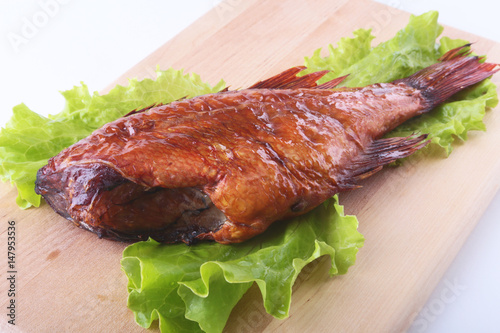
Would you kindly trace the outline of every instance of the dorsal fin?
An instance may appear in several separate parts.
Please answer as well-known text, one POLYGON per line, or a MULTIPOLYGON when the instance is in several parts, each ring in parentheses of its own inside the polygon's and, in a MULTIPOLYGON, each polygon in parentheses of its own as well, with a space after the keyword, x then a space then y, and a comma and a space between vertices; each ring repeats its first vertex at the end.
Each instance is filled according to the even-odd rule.
POLYGON ((320 89, 330 89, 334 88, 338 85, 350 75, 348 73, 347 75, 333 79, 315 87, 315 88, 320 89))
POLYGON ((139 113, 144 112, 155 107, 158 107, 164 105, 164 103, 156 103, 141 109, 135 109, 124 115, 123 117, 127 117, 131 115, 139 113))
POLYGON ((265 80, 256 83, 248 88, 249 89, 272 88, 276 89, 281 87, 282 85, 293 81, 297 79, 297 74, 306 68, 305 66, 296 66, 298 67, 293 67, 286 70, 280 73, 265 80))
POLYGON ((306 88, 329 89, 334 88, 344 80, 347 76, 339 77, 317 86, 317 81, 330 71, 327 70, 315 72, 298 77, 297 74, 307 68, 303 66, 296 66, 298 67, 293 67, 282 72, 265 80, 256 83, 247 89, 261 89, 265 88, 270 89, 291 89, 306 88))
POLYGON ((279 89, 287 89, 310 88, 315 88, 317 87, 317 83, 315 83, 330 71, 321 71, 315 72, 299 77, 292 81, 279 87, 279 89))

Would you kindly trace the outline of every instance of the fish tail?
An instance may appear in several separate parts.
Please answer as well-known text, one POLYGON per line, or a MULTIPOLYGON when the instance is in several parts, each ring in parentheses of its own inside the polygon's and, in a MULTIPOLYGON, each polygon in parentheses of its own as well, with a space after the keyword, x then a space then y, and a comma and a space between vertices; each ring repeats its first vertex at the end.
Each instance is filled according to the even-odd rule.
POLYGON ((439 59, 441 62, 432 65, 408 77, 394 81, 393 83, 403 83, 420 90, 422 94, 429 104, 427 109, 424 112, 429 110, 442 103, 456 93, 491 76, 500 69, 499 65, 490 63, 482 63, 483 57, 474 56, 470 56, 469 48, 470 44, 469 44, 450 50, 439 59))

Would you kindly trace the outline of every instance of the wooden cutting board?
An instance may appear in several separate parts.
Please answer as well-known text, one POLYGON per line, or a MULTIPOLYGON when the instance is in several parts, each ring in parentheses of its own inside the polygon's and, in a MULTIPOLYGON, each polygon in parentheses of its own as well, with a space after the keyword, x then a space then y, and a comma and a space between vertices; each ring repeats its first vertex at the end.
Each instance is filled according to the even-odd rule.
MULTIPOLYGON (((499 188, 500 184, 500 113, 498 109, 488 112, 485 120, 489 132, 473 132, 465 145, 456 145, 454 153, 448 158, 413 159, 399 168, 385 170, 364 182, 365 188, 340 196, 347 213, 358 215, 360 230, 366 237, 366 244, 359 253, 356 265, 344 276, 329 278, 325 259, 312 263, 298 279, 294 292, 290 318, 280 321, 266 315, 256 288, 251 288, 233 312, 226 327, 228 332, 280 331, 293 332, 341 331, 346 332, 393 332, 407 329, 499 188)), ((113 83, 125 84, 128 77, 153 77, 155 66, 181 68, 200 74, 202 78, 214 84, 222 77, 233 88, 244 87, 292 66, 303 64, 303 56, 310 55, 317 48, 338 42, 341 37, 348 36, 357 28, 372 28, 377 37, 373 45, 391 37, 408 22, 409 14, 367 0, 349 1, 254 0, 250 1, 224 1, 172 40, 168 42, 113 83)), ((15 327, 7 324, 5 318, 1 320, 0 331, 39 332, 138 332, 145 331, 134 323, 133 314, 126 306, 126 278, 120 268, 120 260, 125 244, 99 239, 93 234, 75 227, 54 213, 47 205, 22 211, 15 204, 16 191, 3 182, 0 186, 1 245, 7 243, 7 220, 16 221, 17 243, 17 319, 15 327)), ((476 41, 473 48, 480 54, 487 54, 491 62, 500 62, 500 44, 446 27, 444 35, 476 41)), ((2 277, 0 290, 4 293, 8 288, 7 278, 2 277)), ((1 307, 6 312, 7 296, 2 296, 1 307)), ((498 85, 500 75, 494 78, 498 85)))

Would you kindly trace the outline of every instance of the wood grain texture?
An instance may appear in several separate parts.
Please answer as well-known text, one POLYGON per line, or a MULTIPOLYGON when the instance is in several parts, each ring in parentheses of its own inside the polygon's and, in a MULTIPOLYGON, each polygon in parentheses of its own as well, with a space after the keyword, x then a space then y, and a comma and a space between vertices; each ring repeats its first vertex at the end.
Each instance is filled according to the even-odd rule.
MULTIPOLYGON (((366 237, 366 244, 359 253, 356 265, 344 276, 328 278, 327 261, 321 260, 310 264, 300 276, 294 290, 290 317, 282 322, 265 314, 257 289, 253 287, 232 312, 226 332, 280 332, 327 331, 360 332, 372 331, 397 332, 407 329, 488 205, 500 186, 500 114, 497 109, 488 112, 485 121, 489 131, 471 133, 466 145, 458 144, 450 158, 414 158, 397 169, 387 169, 366 180, 362 189, 341 195, 347 213, 358 215, 360 230, 366 237)), ((337 41, 358 28, 373 28, 376 38, 373 45, 391 37, 408 22, 409 14, 367 0, 345 1, 254 0, 237 2, 224 2, 199 20, 126 73, 111 85, 125 84, 128 77, 153 77, 155 66, 180 68, 200 74, 202 78, 214 84, 222 77, 233 88, 244 87, 294 65, 302 65, 304 56, 311 55, 315 49, 337 41)), ((17 221, 18 309, 18 325, 11 327, 2 319, 0 328, 1 332, 140 332, 145 331, 134 323, 133 314, 126 306, 126 278, 120 268, 121 254, 126 244, 97 239, 95 235, 75 227, 57 215, 46 204, 37 209, 20 210, 15 204, 16 191, 3 182, 0 186, 0 214, 2 225, 0 244, 6 244, 7 219, 17 221)), ((491 62, 500 62, 500 44, 446 27, 443 35, 475 41, 474 48, 479 54, 487 54, 491 62)), ((0 290, 7 290, 7 281, 2 277, 0 290)), ((7 305, 2 297, 1 305, 4 310, 7 305)))

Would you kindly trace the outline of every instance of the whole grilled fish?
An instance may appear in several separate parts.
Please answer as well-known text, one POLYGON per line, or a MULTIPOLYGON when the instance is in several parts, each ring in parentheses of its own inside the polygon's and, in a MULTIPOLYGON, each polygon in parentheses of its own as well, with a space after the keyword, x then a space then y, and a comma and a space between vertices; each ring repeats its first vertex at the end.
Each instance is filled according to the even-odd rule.
POLYGON ((358 181, 373 174, 386 164, 409 155, 427 144, 427 135, 415 135, 404 138, 380 138, 387 132, 414 116, 427 112, 459 91, 490 76, 498 70, 497 65, 482 63, 459 48, 447 53, 435 64, 407 78, 360 88, 334 88, 344 78, 339 78, 318 86, 315 82, 327 72, 319 72, 299 77, 295 75, 304 68, 295 67, 244 90, 223 92, 195 97, 137 111, 104 126, 51 159, 37 174, 36 189, 56 212, 80 226, 96 233, 101 237, 123 240, 141 240, 150 237, 162 242, 191 242, 201 239, 208 239, 223 243, 241 242, 265 231, 273 222, 306 213, 336 193, 358 187, 358 181))

